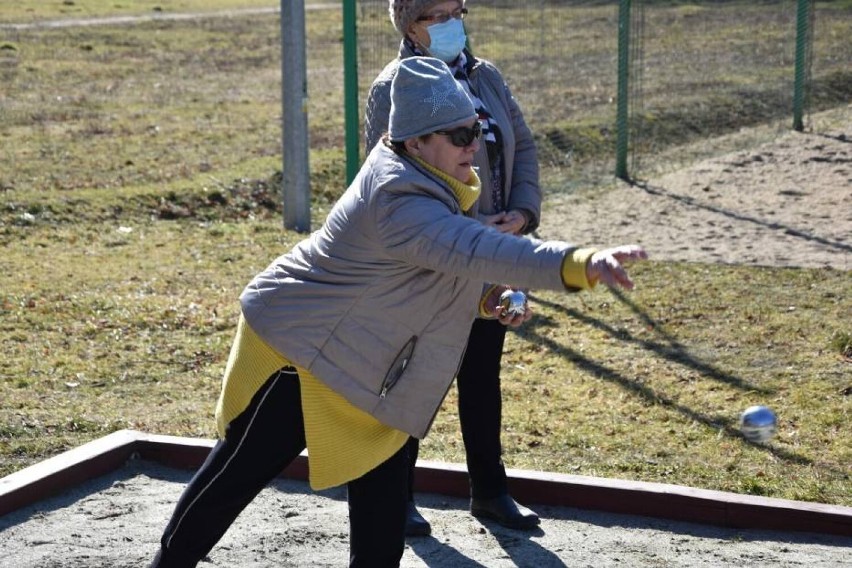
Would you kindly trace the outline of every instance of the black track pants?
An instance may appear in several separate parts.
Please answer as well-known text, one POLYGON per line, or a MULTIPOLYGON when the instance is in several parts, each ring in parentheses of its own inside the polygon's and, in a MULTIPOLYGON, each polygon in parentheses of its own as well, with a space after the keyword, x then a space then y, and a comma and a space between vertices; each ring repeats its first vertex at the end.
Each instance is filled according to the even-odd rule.
MULTIPOLYGON (((272 375, 255 395, 248 408, 229 424, 225 437, 216 444, 181 496, 161 539, 161 547, 150 568, 192 568, 207 555, 242 511, 270 481, 271 481, 306 448, 298 375, 293 368, 286 368, 272 375)), ((400 452, 367 474, 348 484, 350 519, 350 568, 398 566, 404 547, 404 527, 407 478, 407 453, 404 447, 400 452)))
POLYGON ((467 466, 470 477, 472 496, 478 498, 492 498, 508 492, 507 478, 502 458, 501 433, 502 424, 502 405, 500 373, 502 355, 507 327, 496 320, 477 319, 473 324, 466 351, 457 378, 459 420, 465 448, 467 466))

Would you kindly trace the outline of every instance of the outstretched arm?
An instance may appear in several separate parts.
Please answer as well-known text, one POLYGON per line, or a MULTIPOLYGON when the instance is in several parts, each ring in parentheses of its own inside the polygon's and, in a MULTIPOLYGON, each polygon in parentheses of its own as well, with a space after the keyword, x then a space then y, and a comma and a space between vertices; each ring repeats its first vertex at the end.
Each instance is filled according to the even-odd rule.
POLYGON ((634 284, 624 268, 624 263, 636 260, 643 260, 648 258, 646 251, 638 245, 624 245, 602 250, 594 253, 589 260, 586 266, 586 273, 588 281, 593 284, 600 282, 611 287, 619 286, 629 290, 633 288, 634 284))

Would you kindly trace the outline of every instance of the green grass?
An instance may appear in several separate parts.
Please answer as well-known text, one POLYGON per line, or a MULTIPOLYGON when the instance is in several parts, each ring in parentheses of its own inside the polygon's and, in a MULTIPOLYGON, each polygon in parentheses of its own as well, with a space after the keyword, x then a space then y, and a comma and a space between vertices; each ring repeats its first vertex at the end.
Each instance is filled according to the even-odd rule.
POLYGON ((265 7, 274 8, 281 5, 277 2, 268 0, 128 0, 121 1, 104 0, 31 0, 27 2, 5 2, 0 17, 0 23, 26 23, 50 20, 58 20, 78 18, 97 18, 121 16, 137 16, 157 14, 196 13, 212 12, 222 10, 265 7))
MULTIPOLYGON (((0 43, 0 343, 4 356, 0 380, 0 476, 119 429, 188 436, 214 436, 213 409, 237 316, 237 295, 253 275, 302 236, 283 230, 277 193, 280 182, 280 61, 277 17, 249 16, 123 25, 9 32, 0 43)), ((506 463, 511 467, 662 482, 851 506, 849 441, 852 287, 848 272, 651 262, 634 267, 638 290, 622 295, 601 290, 581 295, 535 292, 536 318, 508 339, 503 378, 506 463), (768 404, 779 415, 779 433, 768 446, 753 445, 737 435, 737 413, 751 404, 768 404)), ((309 15, 312 212, 316 228, 343 186, 340 20, 337 10, 323 10, 322 17, 309 15)), ((608 168, 605 82, 592 89, 600 70, 590 63, 606 59, 612 38, 592 24, 597 16, 590 7, 570 22, 584 48, 567 50, 575 79, 561 95, 572 111, 543 117, 555 130, 536 129, 541 142, 564 132, 591 167, 608 168)), ((737 126, 735 120, 714 131, 713 109, 745 110, 745 123, 766 126, 775 116, 747 99, 722 99, 711 88, 706 97, 687 98, 648 118, 663 122, 658 133, 669 154, 688 142, 690 159, 703 151, 723 151, 717 136, 737 126), (688 136, 671 126, 674 115, 691 118, 694 129, 688 136)), ((157 4, 76 1, 72 3, 18 3, 3 12, 4 22, 148 12, 157 4)), ((463 462, 453 389, 421 451, 423 458, 463 462)), ((544 168, 549 191, 568 191, 592 182, 574 161, 544 168)), ((821 77, 835 86, 824 104, 849 95, 848 71, 821 77)), ((213 10, 245 4, 226 2, 169 3, 169 11, 213 10)), ((847 17, 828 37, 848 51, 847 17)), ((652 100, 665 90, 648 84, 652 100)), ((719 37, 743 37, 739 28, 719 37)))
MULTIPOLYGON (((852 454, 848 442, 849 398, 848 320, 843 316, 852 310, 852 284, 846 271, 651 263, 634 267, 639 289, 626 296, 603 291, 573 296, 539 292, 535 294, 536 319, 508 339, 504 377, 506 462, 512 467, 654 481, 830 503, 852 504, 848 477, 852 454), (779 434, 768 447, 751 445, 737 434, 737 413, 751 404, 767 404, 779 414, 779 434)), ((236 296, 251 276, 300 237, 280 229, 279 212, 260 206, 249 219, 242 204, 253 188, 235 188, 212 201, 182 193, 187 216, 169 221, 152 214, 151 199, 129 201, 120 213, 100 218, 84 200, 75 205, 85 222, 50 220, 39 214, 33 224, 5 224, 0 303, 0 336, 7 362, 0 376, 3 474, 120 428, 190 436, 214 436, 212 411, 237 314, 236 296)), ((424 458, 463 462, 453 390, 423 448, 424 458)))

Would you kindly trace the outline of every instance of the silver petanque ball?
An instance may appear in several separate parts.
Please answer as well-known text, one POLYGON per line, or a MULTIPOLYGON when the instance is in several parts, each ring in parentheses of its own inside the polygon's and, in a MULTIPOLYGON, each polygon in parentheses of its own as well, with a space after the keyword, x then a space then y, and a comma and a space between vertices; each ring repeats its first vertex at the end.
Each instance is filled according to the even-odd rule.
POLYGON ((740 428, 743 435, 750 441, 760 443, 769 441, 774 435, 776 431, 777 421, 776 417, 773 411, 765 406, 758 405, 749 407, 741 414, 740 421, 740 428))
POLYGON ((526 296, 523 292, 507 289, 500 295, 500 303, 501 311, 503 316, 510 315, 523 315, 526 311, 526 296))

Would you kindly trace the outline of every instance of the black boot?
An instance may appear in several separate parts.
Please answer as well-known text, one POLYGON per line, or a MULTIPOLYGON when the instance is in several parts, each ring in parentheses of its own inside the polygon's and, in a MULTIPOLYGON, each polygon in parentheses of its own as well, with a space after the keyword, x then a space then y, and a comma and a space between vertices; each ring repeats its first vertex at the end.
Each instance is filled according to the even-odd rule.
POLYGON ((431 527, 429 522, 421 515, 417 509, 415 502, 412 500, 408 502, 406 516, 405 536, 427 536, 431 534, 431 527))
POLYGON ((540 521, 539 516, 533 511, 519 504, 509 494, 503 494, 497 497, 486 499, 472 498, 470 507, 472 515, 479 518, 486 518, 494 520, 503 526, 508 528, 526 530, 532 529, 538 526, 540 521))

